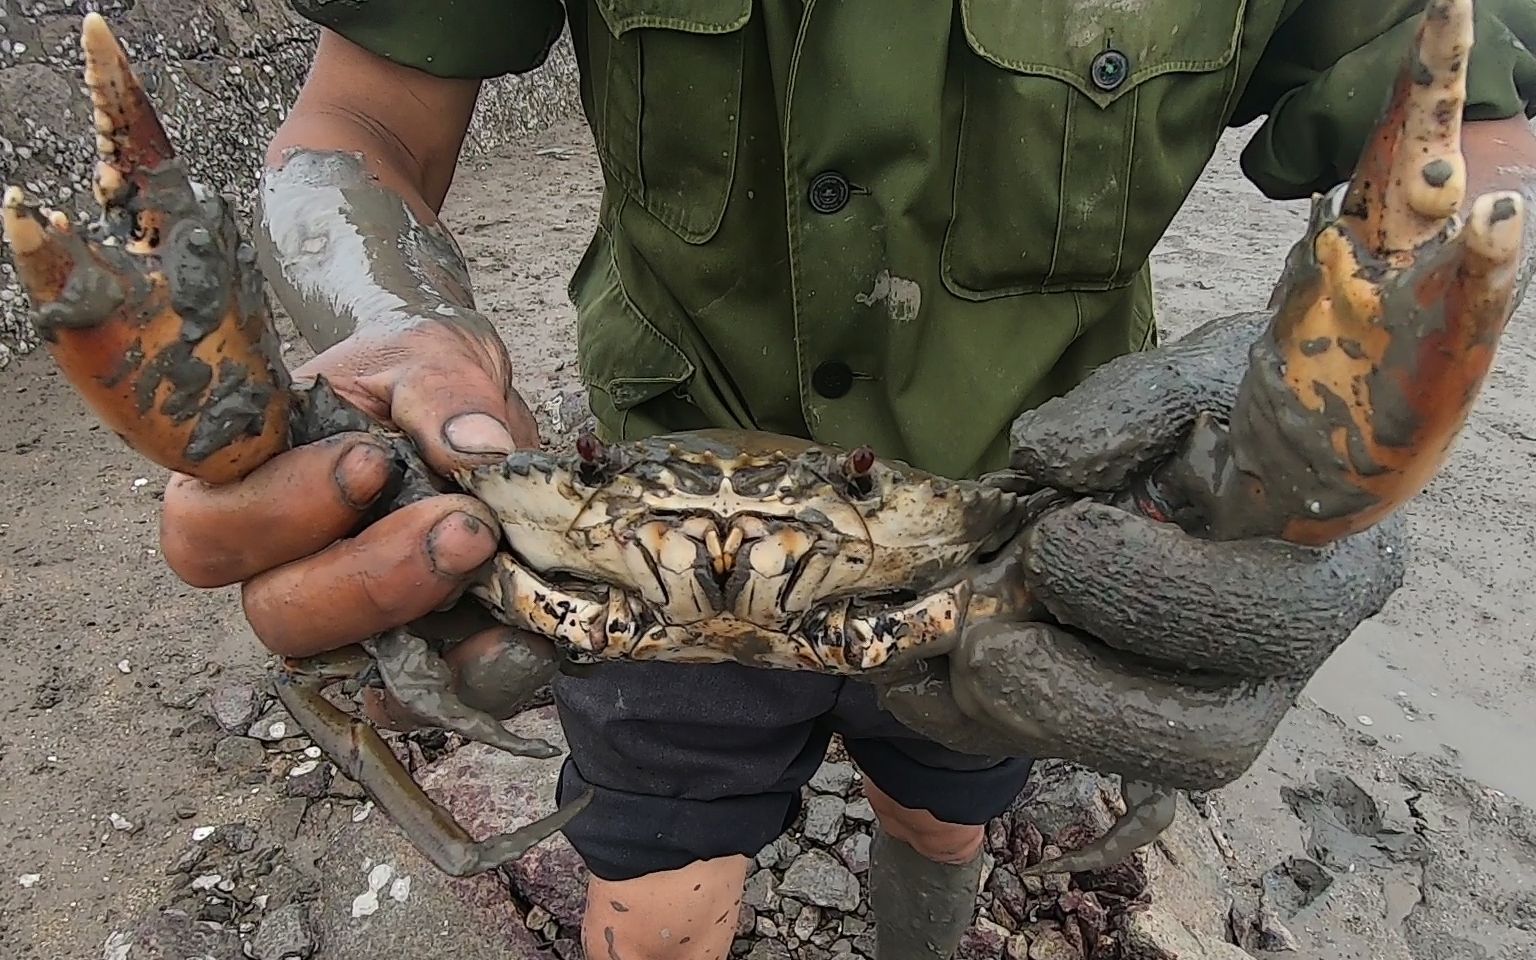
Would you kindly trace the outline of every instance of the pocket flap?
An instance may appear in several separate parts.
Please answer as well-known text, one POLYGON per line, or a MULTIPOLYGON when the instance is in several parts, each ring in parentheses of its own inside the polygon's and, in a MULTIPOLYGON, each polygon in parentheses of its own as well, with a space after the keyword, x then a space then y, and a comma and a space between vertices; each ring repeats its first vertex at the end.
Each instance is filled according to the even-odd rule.
POLYGON ((975 53, 998 67, 1018 73, 1050 76, 1069 84, 1103 107, 1152 77, 1171 72, 1204 72, 1224 68, 1234 58, 1241 38, 1246 0, 1192 3, 1187 0, 1092 0, 1064 6, 1058 14, 1042 16, 1036 4, 1010 0, 961 0, 962 21, 968 45, 975 53), (1095 82, 1095 74, 1105 66, 1104 53, 1119 52, 1127 75, 1110 82, 1095 82))
POLYGON ((740 30, 750 19, 754 0, 594 0, 608 26, 615 37, 638 28, 670 29, 699 34, 723 34, 740 30))

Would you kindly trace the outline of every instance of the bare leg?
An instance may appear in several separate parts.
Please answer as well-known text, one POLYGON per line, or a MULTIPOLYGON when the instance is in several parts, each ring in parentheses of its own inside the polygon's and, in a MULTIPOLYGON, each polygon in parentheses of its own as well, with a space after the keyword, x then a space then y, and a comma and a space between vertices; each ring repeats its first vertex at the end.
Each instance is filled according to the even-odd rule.
POLYGON ((749 858, 734 855, 695 863, 679 869, 623 881, 606 881, 594 876, 589 880, 583 926, 583 948, 590 960, 726 960, 733 942, 749 858))
POLYGON ((870 874, 870 903, 876 926, 876 960, 948 960, 973 918, 979 888, 984 827, 943 822, 928 812, 902 806, 866 778, 863 787, 880 824, 872 848, 870 874))

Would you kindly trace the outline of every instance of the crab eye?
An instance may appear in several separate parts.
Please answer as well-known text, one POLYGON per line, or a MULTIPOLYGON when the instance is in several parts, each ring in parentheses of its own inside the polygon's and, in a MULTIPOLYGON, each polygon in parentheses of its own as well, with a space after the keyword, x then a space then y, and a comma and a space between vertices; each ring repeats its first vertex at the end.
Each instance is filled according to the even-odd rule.
POLYGON ((581 462, 578 468, 578 474, 581 480, 590 484, 598 480, 603 469, 608 463, 608 451, 599 439, 591 433, 582 433, 576 440, 575 447, 581 462))
POLYGON ((873 483, 870 474, 875 462, 875 454, 869 446, 862 446, 852 451, 845 456, 842 463, 842 472, 851 493, 860 498, 869 496, 873 488, 873 483))

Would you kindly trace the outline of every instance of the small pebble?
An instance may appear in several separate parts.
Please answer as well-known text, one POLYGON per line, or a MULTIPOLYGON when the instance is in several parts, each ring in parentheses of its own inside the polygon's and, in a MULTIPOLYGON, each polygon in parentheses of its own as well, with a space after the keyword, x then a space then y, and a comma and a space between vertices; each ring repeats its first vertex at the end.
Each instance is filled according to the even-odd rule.
POLYGON ((1357 721, 1363 726, 1371 727, 1374 723, 1372 718, 1366 715, 1361 715, 1357 717, 1357 721))
POLYGON ((41 879, 41 875, 36 873, 21 874, 18 878, 19 884, 24 888, 30 888, 37 884, 41 879))

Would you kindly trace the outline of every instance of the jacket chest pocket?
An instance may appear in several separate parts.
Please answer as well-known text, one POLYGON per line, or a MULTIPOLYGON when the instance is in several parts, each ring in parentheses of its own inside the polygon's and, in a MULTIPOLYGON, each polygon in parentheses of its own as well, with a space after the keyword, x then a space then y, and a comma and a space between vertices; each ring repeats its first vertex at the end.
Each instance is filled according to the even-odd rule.
POLYGON ((704 243, 716 233, 723 217, 735 170, 744 56, 744 28, 751 16, 753 0, 592 0, 599 14, 586 25, 595 75, 588 104, 597 149, 608 177, 622 187, 632 200, 689 243, 704 243))
POLYGON ((943 251, 944 282, 956 296, 979 299, 1056 290, 1103 290, 1123 286, 1134 278, 1211 157, 1231 109, 1246 0, 1086 0, 1052 16, 1021 0, 959 0, 964 34, 959 73, 963 91, 952 213, 943 251))

